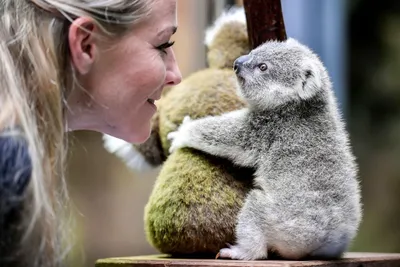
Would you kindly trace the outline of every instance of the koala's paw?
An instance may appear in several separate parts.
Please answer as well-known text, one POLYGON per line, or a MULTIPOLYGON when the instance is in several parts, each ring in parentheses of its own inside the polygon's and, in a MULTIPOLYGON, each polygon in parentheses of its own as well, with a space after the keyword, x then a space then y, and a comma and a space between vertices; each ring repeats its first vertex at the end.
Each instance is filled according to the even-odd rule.
POLYGON ((194 121, 189 117, 191 116, 186 115, 188 116, 185 116, 180 126, 180 127, 185 126, 183 125, 190 123, 188 122, 194 121))
POLYGON ((237 246, 228 246, 228 248, 224 248, 220 250, 217 256, 217 258, 221 258, 236 259, 240 259, 240 252, 237 246))
POLYGON ((190 134, 188 125, 192 120, 189 116, 185 116, 181 124, 176 131, 175 131, 168 133, 167 138, 171 143, 169 150, 169 153, 173 153, 176 150, 183 147, 187 146, 189 140, 190 134))
POLYGON ((228 248, 224 248, 220 250, 217 256, 217 258, 224 258, 236 260, 253 260, 258 259, 257 255, 254 255, 251 250, 248 250, 244 249, 237 245, 233 246, 229 246, 228 244, 228 248))

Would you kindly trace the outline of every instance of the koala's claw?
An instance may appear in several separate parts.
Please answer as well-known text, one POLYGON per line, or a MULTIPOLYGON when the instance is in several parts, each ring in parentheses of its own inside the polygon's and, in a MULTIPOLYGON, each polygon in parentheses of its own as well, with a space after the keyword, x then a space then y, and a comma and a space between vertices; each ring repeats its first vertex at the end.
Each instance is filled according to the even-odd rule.
POLYGON ((228 252, 227 254, 227 250, 228 250, 233 246, 229 243, 225 243, 225 245, 229 248, 222 249, 218 252, 215 258, 215 259, 222 258, 231 258, 233 257, 229 257, 228 252))
POLYGON ((222 249, 218 252, 217 257, 222 258, 235 259, 235 254, 233 249, 229 248, 224 248, 222 249))
POLYGON ((245 249, 237 245, 233 245, 227 244, 227 248, 220 249, 219 253, 217 255, 218 258, 225 258, 235 260, 252 260, 256 259, 255 255, 252 254, 252 252, 245 249))
POLYGON ((183 120, 182 123, 182 125, 188 123, 188 122, 192 121, 191 117, 187 115, 186 115, 183 120))
POLYGON ((187 142, 188 137, 188 133, 185 129, 184 125, 186 125, 192 121, 192 120, 189 116, 185 116, 181 124, 176 131, 173 131, 167 134, 167 138, 171 143, 171 145, 169 149, 169 153, 171 153, 180 148, 185 146, 187 142))
POLYGON ((168 133, 167 138, 171 143, 169 150, 169 153, 173 153, 174 151, 182 146, 181 142, 179 140, 179 131, 176 131, 168 133))
POLYGON ((172 141, 175 139, 178 133, 178 131, 174 131, 167 134, 167 140, 172 141))

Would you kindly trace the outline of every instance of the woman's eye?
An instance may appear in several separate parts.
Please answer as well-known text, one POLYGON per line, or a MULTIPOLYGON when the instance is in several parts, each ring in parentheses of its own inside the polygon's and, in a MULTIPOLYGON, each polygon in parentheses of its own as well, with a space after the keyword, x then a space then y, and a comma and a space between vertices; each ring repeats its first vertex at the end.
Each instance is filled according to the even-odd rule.
POLYGON ((168 42, 163 44, 157 47, 157 49, 166 54, 167 54, 167 53, 166 49, 174 45, 175 42, 173 40, 172 42, 170 41, 168 42))
POLYGON ((262 71, 266 71, 268 68, 266 64, 264 63, 262 63, 258 65, 258 68, 262 71))

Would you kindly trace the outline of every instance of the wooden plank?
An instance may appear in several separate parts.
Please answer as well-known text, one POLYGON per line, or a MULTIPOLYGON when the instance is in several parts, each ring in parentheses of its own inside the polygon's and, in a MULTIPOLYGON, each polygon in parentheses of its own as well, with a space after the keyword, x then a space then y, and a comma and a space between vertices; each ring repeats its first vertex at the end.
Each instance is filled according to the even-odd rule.
POLYGON ((96 267, 165 267, 163 266, 174 267, 190 266, 201 267, 253 267, 313 267, 315 266, 326 267, 395 267, 400 266, 400 254, 374 253, 346 253, 343 259, 332 261, 281 261, 273 260, 251 261, 224 260, 220 259, 216 260, 212 259, 193 259, 171 258, 166 255, 153 255, 132 257, 128 257, 101 259, 96 262, 96 267))

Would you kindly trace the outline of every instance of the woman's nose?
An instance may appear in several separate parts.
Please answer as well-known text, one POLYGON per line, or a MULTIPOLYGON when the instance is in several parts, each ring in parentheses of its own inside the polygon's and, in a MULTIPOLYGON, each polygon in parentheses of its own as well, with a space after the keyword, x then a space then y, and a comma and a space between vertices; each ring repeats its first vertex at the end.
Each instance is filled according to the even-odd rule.
POLYGON ((178 65, 176 60, 175 55, 172 49, 171 50, 167 52, 171 53, 169 57, 170 57, 169 61, 167 63, 167 68, 166 79, 165 83, 168 85, 176 85, 180 83, 182 79, 182 76, 178 65))

